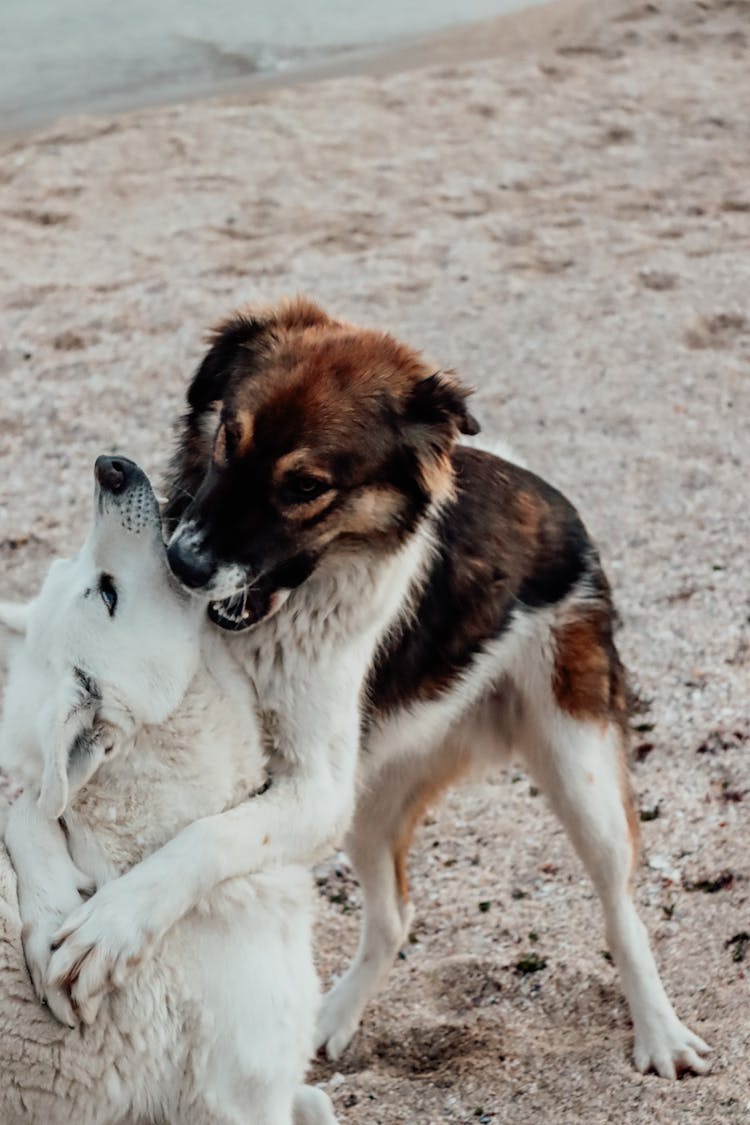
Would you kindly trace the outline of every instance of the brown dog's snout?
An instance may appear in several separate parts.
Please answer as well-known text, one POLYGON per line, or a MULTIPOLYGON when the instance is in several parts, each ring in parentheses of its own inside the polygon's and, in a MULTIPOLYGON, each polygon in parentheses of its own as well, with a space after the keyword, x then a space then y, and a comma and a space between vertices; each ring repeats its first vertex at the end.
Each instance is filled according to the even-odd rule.
POLYGON ((102 489, 115 495, 123 493, 139 471, 138 466, 131 460, 127 458, 102 455, 98 457, 95 463, 95 477, 102 489))

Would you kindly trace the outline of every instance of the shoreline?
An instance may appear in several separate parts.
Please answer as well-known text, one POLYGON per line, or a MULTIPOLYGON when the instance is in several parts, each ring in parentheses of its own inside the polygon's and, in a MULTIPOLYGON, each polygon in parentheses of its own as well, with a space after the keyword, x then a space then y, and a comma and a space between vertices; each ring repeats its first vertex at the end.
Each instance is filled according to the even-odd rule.
POLYGON ((410 37, 356 48, 332 49, 316 60, 237 77, 197 79, 193 76, 181 83, 176 77, 171 78, 169 88, 160 91, 158 85, 149 85, 139 97, 138 91, 112 92, 100 99, 96 108, 68 110, 46 121, 23 123, 4 128, 0 121, 0 146, 32 140, 36 135, 55 131, 63 122, 121 118, 150 111, 197 104, 216 105, 250 104, 260 101, 276 91, 350 77, 383 78, 391 74, 443 66, 456 66, 507 55, 519 58, 531 51, 544 50, 572 33, 585 34, 609 20, 612 11, 619 7, 619 0, 602 0, 598 4, 588 0, 519 0, 520 7, 492 18, 457 25, 423 36, 410 37))

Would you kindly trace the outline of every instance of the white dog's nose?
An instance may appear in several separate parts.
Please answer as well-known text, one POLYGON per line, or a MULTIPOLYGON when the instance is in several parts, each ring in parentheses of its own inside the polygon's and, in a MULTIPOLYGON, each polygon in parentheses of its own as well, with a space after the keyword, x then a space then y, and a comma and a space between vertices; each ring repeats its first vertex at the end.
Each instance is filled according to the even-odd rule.
POLYGON ((96 479, 102 489, 116 495, 122 493, 132 481, 135 475, 140 471, 133 461, 124 457, 115 457, 102 455, 97 458, 94 469, 96 479))

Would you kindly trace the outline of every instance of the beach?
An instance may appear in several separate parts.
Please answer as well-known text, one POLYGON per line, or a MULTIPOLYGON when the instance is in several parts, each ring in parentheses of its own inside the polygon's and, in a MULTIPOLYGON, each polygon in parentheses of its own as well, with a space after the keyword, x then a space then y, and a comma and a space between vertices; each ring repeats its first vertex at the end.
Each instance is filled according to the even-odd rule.
MULTIPOLYGON (((414 930, 348 1053, 335 1064, 317 1061, 312 1076, 327 1086, 342 1122, 372 1125, 455 1123, 750 1122, 750 945, 739 937, 750 932, 750 484, 750 125, 750 2, 746 0, 563 0, 396 48, 353 74, 257 86, 218 97, 109 115, 67 117, 47 127, 0 139, 0 552, 3 599, 31 594, 52 557, 76 549, 89 517, 92 460, 101 452, 123 452, 158 478, 165 469, 188 378, 201 359, 206 329, 238 304, 303 291, 340 316, 400 335, 477 388, 473 406, 487 440, 504 439, 576 504, 601 551, 622 620, 617 638, 634 691, 632 773, 643 837, 635 897, 679 1017, 714 1047, 710 1074, 671 1083, 633 1070, 631 1029, 592 887, 556 821, 523 772, 513 767, 455 789, 421 824, 411 857, 414 930), (547 964, 533 974, 517 969, 532 952, 547 964)), ((361 901, 344 856, 319 868, 318 959, 323 983, 343 971, 356 943, 361 901)))

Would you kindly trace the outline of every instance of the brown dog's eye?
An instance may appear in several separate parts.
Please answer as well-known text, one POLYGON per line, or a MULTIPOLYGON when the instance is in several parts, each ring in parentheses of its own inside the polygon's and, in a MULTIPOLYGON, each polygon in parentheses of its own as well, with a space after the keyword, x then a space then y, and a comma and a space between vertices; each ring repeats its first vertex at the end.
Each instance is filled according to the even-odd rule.
POLYGON ((284 482, 282 490, 283 499, 286 503, 293 504, 308 502, 315 499, 331 488, 329 482, 313 475, 300 473, 287 477, 284 482))

